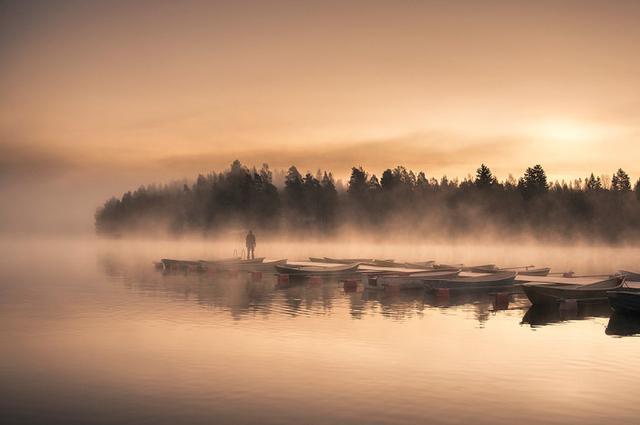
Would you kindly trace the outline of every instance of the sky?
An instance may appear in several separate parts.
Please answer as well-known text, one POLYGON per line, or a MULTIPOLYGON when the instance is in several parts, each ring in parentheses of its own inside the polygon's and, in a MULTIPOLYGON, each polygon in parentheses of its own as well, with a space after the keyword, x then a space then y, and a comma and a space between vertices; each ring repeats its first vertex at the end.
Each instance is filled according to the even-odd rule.
POLYGON ((79 193, 92 193, 91 202, 145 183, 162 182, 225 167, 236 158, 249 165, 267 163, 273 168, 286 168, 295 163, 301 170, 331 169, 337 176, 347 176, 351 166, 360 165, 379 175, 383 169, 400 164, 436 176, 464 177, 485 162, 501 178, 521 175, 526 167, 540 163, 554 179, 583 177, 589 173, 611 174, 621 166, 635 179, 640 177, 640 56, 640 2, 636 1, 266 1, 22 1, 0 1, 0 187, 6 193, 20 193, 25 182, 58 181, 52 197, 74 183, 79 193))

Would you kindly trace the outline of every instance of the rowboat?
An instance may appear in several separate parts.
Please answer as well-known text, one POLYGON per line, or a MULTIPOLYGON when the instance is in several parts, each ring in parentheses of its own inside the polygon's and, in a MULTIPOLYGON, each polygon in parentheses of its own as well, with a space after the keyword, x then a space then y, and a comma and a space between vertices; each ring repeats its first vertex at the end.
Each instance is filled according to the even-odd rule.
POLYGON ((400 263, 396 263, 395 261, 390 259, 380 260, 374 259, 373 261, 365 263, 364 264, 377 267, 404 267, 404 265, 400 263))
POLYGON ((348 274, 356 272, 358 268, 358 263, 343 265, 322 267, 318 266, 305 266, 283 265, 274 265, 277 271, 282 274, 305 276, 331 276, 348 274))
POLYGON ((338 264, 349 264, 362 263, 373 262, 374 260, 375 259, 355 258, 334 258, 324 257, 325 262, 329 263, 338 264))
POLYGON ((461 270, 457 270, 453 271, 440 271, 413 273, 408 275, 387 275, 371 276, 365 277, 366 289, 379 289, 383 290, 392 289, 423 289, 425 286, 425 282, 429 280, 451 278, 457 276, 461 270))
POLYGON ((465 290, 476 290, 499 289, 517 284, 515 283, 516 272, 504 271, 481 276, 465 277, 457 276, 459 277, 450 278, 427 280, 425 286, 429 290, 447 289, 452 291, 465 290))
POLYGON ((494 273, 500 271, 500 269, 494 264, 488 264, 484 265, 472 266, 467 268, 463 268, 463 270, 472 272, 477 273, 494 273))
POLYGON ((161 260, 164 270, 202 270, 202 267, 199 261, 168 259, 165 258, 161 260))
POLYGON ((606 293, 611 307, 615 312, 628 313, 640 313, 640 291, 636 290, 620 289, 619 290, 609 291, 606 293))
POLYGON ((640 282, 640 273, 631 271, 624 270, 620 270, 619 273, 625 276, 627 281, 628 280, 636 282, 640 282))
POLYGON ((459 270, 463 268, 463 265, 461 264, 454 265, 438 263, 435 263, 431 265, 433 269, 442 270, 452 271, 455 270, 459 270))
POLYGON ((556 304, 559 302, 567 300, 588 301, 603 301, 607 300, 607 292, 621 287, 625 277, 618 275, 590 284, 543 283, 535 282, 524 283, 522 286, 525 293, 529 299, 533 304, 556 304))
POLYGON ((503 268, 498 267, 492 264, 486 265, 469 267, 469 271, 477 273, 494 273, 502 271, 516 271, 518 275, 529 276, 546 276, 550 273, 550 268, 546 267, 536 268, 533 266, 513 267, 503 268))
POLYGON ((309 261, 311 262, 322 263, 326 263, 324 257, 308 257, 309 261))
POLYGON ((415 262, 405 262, 403 265, 408 268, 417 268, 421 269, 432 268, 436 261, 432 260, 427 260, 429 261, 415 262))
POLYGON ((550 268, 546 267, 542 267, 544 268, 535 268, 527 269, 523 271, 517 271, 518 275, 531 276, 546 276, 550 273, 550 268))

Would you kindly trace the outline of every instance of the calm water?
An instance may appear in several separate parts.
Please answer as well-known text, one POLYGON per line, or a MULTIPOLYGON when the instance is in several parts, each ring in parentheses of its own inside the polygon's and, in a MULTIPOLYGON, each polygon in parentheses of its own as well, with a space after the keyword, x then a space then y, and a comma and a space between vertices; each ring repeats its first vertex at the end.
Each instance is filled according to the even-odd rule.
MULTIPOLYGON (((630 335, 640 331, 640 320, 610 316, 607 306, 568 312, 530 310, 526 299, 515 293, 506 307, 489 295, 441 300, 416 292, 392 295, 362 292, 345 293, 338 282, 309 283, 281 290, 270 275, 255 283, 246 276, 165 275, 153 269, 151 261, 162 256, 197 258, 231 255, 232 245, 203 243, 4 240, 0 254, 0 408, 4 423, 269 424, 468 424, 638 423, 640 412, 637 393, 640 376, 640 339, 630 335)), ((306 255, 356 255, 469 262, 532 263, 588 273, 635 265, 639 250, 607 249, 436 246, 292 244, 277 243, 258 245, 270 257, 300 258, 306 255)))

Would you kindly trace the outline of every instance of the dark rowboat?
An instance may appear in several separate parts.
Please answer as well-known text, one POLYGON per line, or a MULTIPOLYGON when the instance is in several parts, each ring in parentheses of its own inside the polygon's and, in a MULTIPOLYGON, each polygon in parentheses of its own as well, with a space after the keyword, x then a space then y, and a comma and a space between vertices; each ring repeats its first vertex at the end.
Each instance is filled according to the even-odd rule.
POLYGON ((282 274, 305 276, 330 276, 350 274, 356 272, 358 268, 358 263, 353 264, 323 267, 317 266, 304 266, 282 265, 274 265, 277 271, 282 274))
POLYGON ((160 259, 163 266, 164 270, 202 270, 202 267, 199 261, 182 260, 170 259, 160 259))
POLYGON ((612 309, 617 312, 636 313, 640 313, 640 291, 634 290, 618 289, 620 290, 608 291, 606 294, 612 309))
POLYGON ((429 290, 433 290, 446 289, 454 291, 475 290, 500 289, 516 284, 515 280, 516 272, 503 271, 482 276, 468 277, 459 277, 442 279, 426 280, 425 287, 429 290))
POLYGON ((389 289, 424 289, 426 281, 431 281, 435 279, 441 279, 452 278, 458 275, 461 270, 457 270, 453 271, 440 271, 413 273, 408 275, 382 275, 365 277, 366 281, 366 288, 371 289, 380 289, 384 290, 389 289))
POLYGON ((556 304, 559 302, 569 300, 583 301, 584 302, 589 301, 594 302, 607 300, 607 291, 609 291, 620 288, 624 279, 622 276, 614 276, 604 280, 590 284, 543 283, 534 282, 526 283, 522 285, 524 292, 533 304, 556 304))

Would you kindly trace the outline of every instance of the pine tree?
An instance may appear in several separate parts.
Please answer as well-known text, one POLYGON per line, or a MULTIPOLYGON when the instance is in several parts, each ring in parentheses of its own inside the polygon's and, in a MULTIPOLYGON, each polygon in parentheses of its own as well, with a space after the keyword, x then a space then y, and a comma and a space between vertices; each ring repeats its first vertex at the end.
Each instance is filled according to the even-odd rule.
POLYGON ((614 175, 611 182, 611 189, 614 191, 626 192, 631 190, 631 185, 629 175, 624 171, 620 168, 614 175))
POLYGON ((527 168, 523 177, 518 180, 518 188, 523 196, 527 199, 548 192, 548 186, 546 174, 540 164, 527 168))
POLYGON ((475 178, 474 183, 477 188, 485 189, 493 186, 497 183, 497 179, 493 175, 491 171, 485 164, 481 164, 481 166, 477 169, 475 178))

